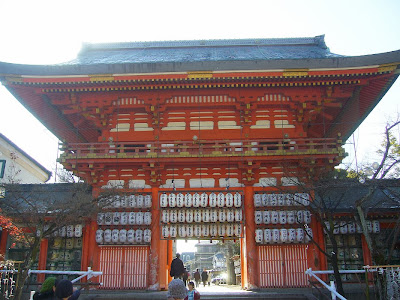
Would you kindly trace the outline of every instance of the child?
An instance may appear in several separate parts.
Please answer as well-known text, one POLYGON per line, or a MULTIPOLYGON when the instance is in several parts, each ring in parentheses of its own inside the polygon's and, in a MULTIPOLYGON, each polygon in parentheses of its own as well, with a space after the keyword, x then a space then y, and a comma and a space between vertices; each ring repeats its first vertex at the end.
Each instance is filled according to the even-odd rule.
POLYGON ((198 291, 196 290, 195 289, 195 285, 193 281, 191 281, 188 283, 188 287, 189 289, 188 294, 185 298, 184 300, 196 300, 200 299, 200 295, 198 291))

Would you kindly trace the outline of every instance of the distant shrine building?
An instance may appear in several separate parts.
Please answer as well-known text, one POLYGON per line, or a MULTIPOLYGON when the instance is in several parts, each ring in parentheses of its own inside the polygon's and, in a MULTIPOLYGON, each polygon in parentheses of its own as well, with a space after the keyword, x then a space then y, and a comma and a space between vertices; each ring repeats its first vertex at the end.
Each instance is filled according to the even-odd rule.
MULTIPOLYGON (((329 264, 303 231, 307 228, 321 247, 327 247, 322 229, 307 209, 310 199, 308 194, 295 194, 302 206, 291 196, 298 182, 307 181, 308 169, 317 173, 332 169, 340 163, 344 156, 343 144, 389 89, 399 75, 400 51, 354 57, 337 55, 330 52, 321 36, 307 38, 219 40, 85 44, 75 60, 57 65, 23 65, 0 63, 0 79, 8 90, 62 141, 61 165, 92 185, 95 196, 108 188, 118 188, 121 193, 112 206, 84 225, 81 242, 81 269, 103 270, 102 288, 135 289, 166 289, 169 279, 169 266, 173 257, 172 248, 174 239, 225 240, 240 240, 242 288, 295 287, 309 286, 304 271, 308 268, 326 270, 329 264), (302 222, 295 221, 300 214, 302 222)), ((52 246, 50 242, 43 246, 38 268, 46 269, 52 258, 46 254, 52 246)), ((357 263, 361 266, 370 262, 364 241, 358 238, 361 255, 357 263)))

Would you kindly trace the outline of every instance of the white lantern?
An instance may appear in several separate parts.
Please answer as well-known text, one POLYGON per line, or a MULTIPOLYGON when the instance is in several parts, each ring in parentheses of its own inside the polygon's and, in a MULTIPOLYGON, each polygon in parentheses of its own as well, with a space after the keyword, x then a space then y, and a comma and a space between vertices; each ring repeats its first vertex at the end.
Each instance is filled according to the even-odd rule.
POLYGON ((302 200, 301 193, 295 193, 294 196, 294 200, 293 198, 294 204, 293 202, 294 206, 300 206, 302 204, 302 200))
POLYGON ((254 194, 253 198, 254 202, 254 206, 257 207, 261 207, 262 205, 262 198, 261 194, 254 194))
POLYGON ((348 229, 348 233, 351 234, 355 234, 356 230, 356 226, 355 226, 354 222, 349 222, 347 225, 348 229))
POLYGON ((240 237, 242 232, 242 225, 240 224, 236 224, 238 223, 234 224, 234 232, 235 236, 240 237))
POLYGON ((287 212, 285 211, 279 211, 279 223, 282 224, 286 224, 287 222, 287 212))
POLYGON ((144 207, 147 208, 151 208, 152 204, 152 196, 150 194, 146 194, 148 195, 145 195, 144 200, 144 207))
POLYGON ((68 225, 67 228, 67 237, 71 237, 70 238, 74 236, 74 226, 72 225, 68 225))
POLYGON ((149 229, 145 229, 143 232, 143 241, 146 243, 150 243, 151 241, 151 230, 149 229))
POLYGON ((234 225, 232 224, 227 224, 226 227, 225 232, 226 230, 226 234, 229 238, 230 237, 234 235, 234 225))
POLYGON ((304 223, 309 224, 311 223, 311 212, 308 210, 304 210, 303 213, 303 217, 304 223))
POLYGON ((285 195, 283 194, 277 194, 277 205, 280 206, 284 206, 285 204, 285 195))
POLYGON ((260 225, 258 224, 262 224, 263 220, 263 215, 262 211, 255 211, 254 213, 255 217, 254 218, 255 224, 260 225))
POLYGON ((218 221, 218 210, 214 209, 213 208, 210 212, 210 222, 214 223, 218 221))
POLYGON ((142 243, 143 239, 143 230, 141 229, 137 229, 135 233, 135 242, 138 243, 142 243))
POLYGON ((306 193, 302 193, 301 196, 302 194, 301 198, 302 196, 302 205, 305 206, 309 206, 310 202, 310 195, 306 193))
POLYGON ((288 230, 284 228, 280 229, 280 242, 283 243, 287 243, 288 241, 288 230))
POLYGON ((192 199, 192 195, 190 193, 186 193, 188 194, 185 194, 185 207, 192 207, 193 203, 192 199))
POLYGON ((324 227, 324 231, 326 234, 328 230, 329 232, 330 228, 330 223, 327 221, 324 222, 326 229, 326 231, 324 227))
POLYGON ((74 236, 79 238, 80 237, 82 236, 82 225, 78 224, 79 225, 75 225, 74 236))
POLYGON ((202 225, 202 236, 204 237, 208 237, 210 234, 210 229, 209 225, 202 225))
POLYGON ((223 224, 218 224, 218 236, 223 237, 225 236, 225 225, 223 224))
POLYGON ((357 233, 361 234, 362 232, 363 234, 363 230, 360 224, 356 223, 356 229, 357 233))
POLYGON ((170 193, 168 196, 168 201, 169 207, 176 207, 176 197, 175 193, 170 193))
POLYGON ((256 229, 255 232, 255 239, 256 243, 262 243, 263 241, 263 230, 261 229, 256 229))
POLYGON ((226 211, 223 209, 219 209, 218 214, 218 218, 219 222, 225 222, 226 220, 226 211))
POLYGON ((113 203, 113 207, 115 208, 119 208, 121 206, 121 202, 119 194, 118 196, 117 194, 114 198, 113 203))
POLYGON ((306 243, 310 242, 313 237, 312 229, 310 228, 306 228, 305 230, 306 232, 305 237, 305 241, 306 243))
POLYGON ((212 207, 216 207, 217 205, 217 197, 215 193, 213 191, 209 196, 209 206, 212 207))
POLYGON ((129 212, 128 219, 128 224, 131 225, 135 225, 136 223, 136 213, 134 212, 129 212))
POLYGON ((104 242, 107 243, 111 243, 112 237, 112 231, 110 229, 106 229, 105 231, 104 229, 104 242))
POLYGON ((267 229, 269 228, 265 229, 264 230, 263 234, 264 233, 263 239, 264 243, 267 243, 268 244, 272 242, 272 234, 271 229, 267 229))
POLYGON ((301 228, 297 228, 296 231, 296 242, 300 243, 304 241, 304 230, 301 228))
POLYGON ((340 229, 339 229, 341 234, 347 234, 347 228, 348 230, 347 223, 346 221, 342 221, 338 224, 340 224, 339 227, 340 225, 340 229))
POLYGON ((121 215, 121 219, 120 221, 121 225, 127 225, 129 220, 129 213, 125 212, 122 212, 121 215))
POLYGON ((263 206, 265 207, 270 205, 270 201, 271 199, 270 194, 263 193, 261 196, 261 205, 259 206, 263 206))
POLYGON ((177 221, 180 223, 184 223, 185 221, 185 210, 181 209, 183 210, 179 210, 177 213, 177 221))
POLYGON ((278 211, 271 211, 271 223, 274 224, 278 224, 279 222, 279 215, 278 211))
POLYGON ((219 207, 223 207, 225 203, 225 197, 223 193, 219 193, 217 196, 217 206, 219 207))
POLYGON ((303 217, 303 211, 297 211, 296 214, 296 223, 301 224, 304 222, 303 217))
POLYGON ((234 196, 234 206, 237 207, 241 207, 242 203, 242 201, 241 194, 238 192, 236 192, 234 196))
POLYGON ((107 212, 106 214, 105 212, 105 219, 104 224, 107 225, 111 225, 113 222, 113 214, 111 212, 107 212))
MULTIPOLYGON (((128 207, 131 208, 136 208, 137 206, 136 200, 136 196, 134 195, 130 195, 128 199, 128 207)), ((162 194, 160 197, 160 206, 162 207, 166 207, 166 205, 164 206, 162 206, 162 194)), ((165 193, 164 195, 166 196, 165 193)))
POLYGON ((178 233, 179 237, 183 237, 182 238, 186 237, 186 229, 185 225, 178 225, 178 233))
POLYGON ((372 231, 372 222, 370 221, 366 221, 366 225, 367 227, 368 233, 372 233, 373 229, 372 231))
POLYGON ((266 224, 270 224, 271 220, 271 215, 270 211, 263 211, 262 213, 263 223, 266 224))
POLYGON ((241 222, 243 218, 243 216, 242 209, 235 209, 235 221, 237 222, 241 222))
POLYGON ((285 193, 285 198, 286 206, 292 206, 293 204, 293 195, 289 193, 287 193, 286 195, 285 193))
POLYGON ((372 232, 375 233, 379 233, 380 231, 380 225, 379 221, 375 220, 373 221, 372 222, 372 232))
POLYGON ((117 243, 119 242, 119 230, 117 229, 113 229, 112 232, 112 243, 116 244, 117 243))
POLYGON ((151 212, 145 212, 144 215, 144 224, 147 225, 151 225, 152 220, 152 216, 151 212))
POLYGON ((278 202, 277 195, 275 194, 271 194, 270 202, 270 206, 277 206, 278 202))
POLYGON ((129 244, 133 244, 135 241, 135 230, 131 229, 127 231, 127 241, 129 244))
POLYGON ((230 192, 226 193, 225 198, 225 203, 226 207, 232 207, 233 205, 233 197, 232 193, 228 193, 230 192))
POLYGON ((61 237, 65 237, 66 235, 66 231, 67 233, 66 228, 65 226, 64 226, 60 228, 59 231, 59 236, 61 237))
MULTIPOLYGON (((160 207, 164 207, 164 208, 168 206, 168 196, 164 193, 160 195, 160 207)), ((131 198, 132 196, 134 197, 136 196, 132 195, 131 198)))
POLYGON ((151 230, 149 229, 145 229, 143 232, 143 241, 146 243, 150 243, 151 241, 151 230))
POLYGON ((288 229, 288 242, 293 243, 297 242, 296 241, 296 229, 292 228, 288 229))
POLYGON ((136 215, 136 224, 139 225, 143 225, 144 221, 144 216, 143 212, 137 212, 136 215))
POLYGON ((228 209, 226 213, 226 220, 229 222, 234 222, 235 218, 235 213, 233 209, 228 209))
POLYGON ((195 225, 194 226, 194 236, 199 237, 201 237, 202 231, 201 225, 197 224, 195 225))
POLYGON ((144 208, 145 206, 144 200, 144 196, 142 194, 138 194, 140 195, 137 195, 136 199, 137 203, 137 208, 144 208))
POLYGON ((174 238, 177 236, 177 226, 175 225, 170 225, 169 230, 170 235, 173 239, 174 238))
POLYGON ((202 221, 208 223, 210 220, 210 211, 209 209, 205 209, 203 210, 202 211, 202 221))
POLYGON ((98 244, 102 244, 103 242, 103 237, 104 231, 100 229, 99 228, 96 232, 96 243, 98 244))
POLYGON ((212 237, 216 237, 218 233, 218 228, 217 224, 211 224, 210 227, 210 234, 212 237))
POLYGON ((186 218, 185 218, 187 223, 192 223, 194 218, 193 211, 194 210, 188 209, 190 210, 186 210, 186 218))
POLYGON ((118 225, 120 224, 121 216, 120 212, 114 212, 113 215, 113 219, 112 224, 114 225, 118 225))
POLYGON ((176 201, 177 207, 181 207, 180 208, 184 207, 185 201, 185 197, 182 193, 178 193, 176 199, 176 201))
POLYGON ((122 195, 120 198, 121 203, 120 204, 122 208, 126 208, 128 205, 128 199, 126 195, 122 195))
POLYGON ((169 226, 167 225, 163 225, 162 228, 162 235, 164 238, 168 238, 169 236, 169 226))
POLYGON ((336 222, 334 222, 334 225, 333 234, 335 234, 335 235, 340 233, 340 225, 336 222))
POLYGON ((280 239, 280 230, 278 229, 272 229, 272 242, 274 243, 278 243, 280 239))
POLYGON ((195 210, 194 211, 194 222, 196 223, 200 223, 202 218, 201 210, 197 209, 195 210))
POLYGON ((287 223, 290 224, 294 224, 296 221, 295 212, 293 211, 287 211, 287 223))
POLYGON ((119 242, 122 243, 126 243, 127 239, 127 230, 123 229, 119 231, 119 242))
POLYGON ((105 214, 103 213, 98 213, 97 216, 97 224, 99 225, 103 225, 105 220, 104 221, 105 217, 105 214))
POLYGON ((196 192, 193 196, 193 207, 197 208, 200 207, 200 195, 197 193, 196 192))
POLYGON ((177 221, 177 211, 175 210, 170 210, 169 222, 170 221, 172 223, 176 223, 177 221))
POLYGON ((193 237, 194 232, 193 225, 191 224, 189 225, 187 225, 186 230, 187 237, 193 237))
POLYGON ((200 196, 200 206, 204 208, 207 207, 208 203, 208 196, 204 191, 200 196))

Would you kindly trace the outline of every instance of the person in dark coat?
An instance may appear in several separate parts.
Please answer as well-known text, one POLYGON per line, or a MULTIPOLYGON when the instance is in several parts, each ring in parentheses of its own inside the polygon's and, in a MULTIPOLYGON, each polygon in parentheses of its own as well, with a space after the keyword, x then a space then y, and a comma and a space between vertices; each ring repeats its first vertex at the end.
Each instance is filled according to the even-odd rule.
POLYGON ((201 277, 200 274, 199 270, 198 268, 194 274, 194 277, 196 285, 196 287, 199 287, 201 277))
POLYGON ((205 287, 208 280, 208 272, 206 270, 205 268, 201 274, 202 281, 204 285, 204 287, 205 287))
POLYGON ((185 271, 184 265, 181 259, 180 258, 180 254, 178 253, 177 252, 175 260, 174 258, 171 263, 170 276, 174 278, 174 279, 181 278, 185 271))
POLYGON ((188 279, 189 275, 188 277, 188 273, 186 269, 187 268, 184 268, 184 272, 182 276, 182 279, 186 287, 188 279))

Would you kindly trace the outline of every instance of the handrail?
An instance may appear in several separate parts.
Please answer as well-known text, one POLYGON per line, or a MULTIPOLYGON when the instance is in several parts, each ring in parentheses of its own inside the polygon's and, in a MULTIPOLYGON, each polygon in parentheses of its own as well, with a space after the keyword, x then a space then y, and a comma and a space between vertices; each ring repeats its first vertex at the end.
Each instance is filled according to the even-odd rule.
MULTIPOLYGON (((313 277, 329 290, 332 294, 332 299, 336 299, 333 297, 336 296, 343 300, 347 300, 346 298, 341 295, 337 292, 335 287, 333 281, 330 282, 330 285, 328 285, 322 280, 317 276, 314 274, 318 272, 318 274, 328 274, 331 272, 329 271, 312 271, 312 269, 310 268, 308 269, 307 269, 305 273, 308 275, 313 277)), ((342 273, 342 270, 339 272, 342 273)), ((361 271, 364 272, 366 271, 361 271)))
POLYGON ((43 270, 30 270, 28 271, 28 275, 33 274, 49 274, 68 275, 82 275, 70 281, 73 283, 77 282, 77 281, 86 276, 89 278, 87 279, 93 278, 91 277, 99 276, 103 274, 103 272, 99 271, 100 272, 95 272, 91 270, 91 266, 90 268, 89 266, 87 271, 63 271, 43 270))

